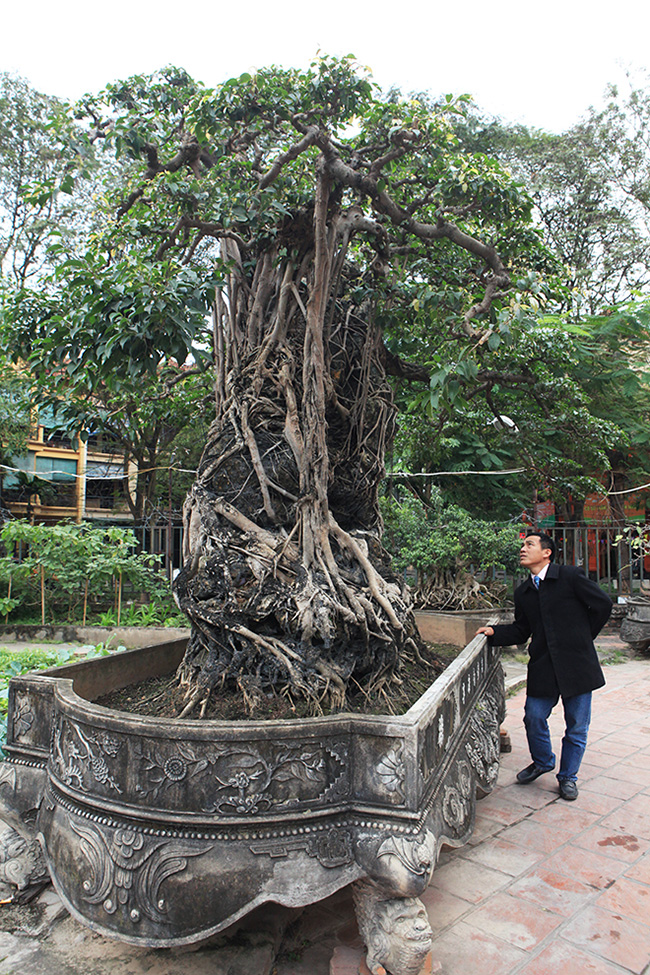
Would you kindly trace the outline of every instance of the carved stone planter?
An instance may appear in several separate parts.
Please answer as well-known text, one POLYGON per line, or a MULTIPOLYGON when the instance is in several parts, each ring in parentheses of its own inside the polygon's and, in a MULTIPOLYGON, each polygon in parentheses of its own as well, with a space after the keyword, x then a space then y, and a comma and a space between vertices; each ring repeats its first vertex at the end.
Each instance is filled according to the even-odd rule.
MULTIPOLYGON (((441 844, 462 845, 472 833, 476 796, 491 791, 499 767, 499 727, 504 711, 503 674, 497 651, 477 637, 403 717, 342 715, 302 720, 231 722, 147 718, 109 710, 92 703, 93 698, 145 676, 171 672, 182 658, 184 641, 141 649, 11 680, 7 759, 0 767, 0 815, 27 839, 39 835, 51 879, 71 913, 95 930, 135 944, 161 946, 194 942, 216 933, 266 900, 296 907, 312 903, 353 882, 360 923, 369 948, 369 968, 387 967, 380 915, 390 914, 397 897, 413 918, 406 938, 408 950, 424 957, 431 939, 418 919, 418 896, 428 884, 441 844)), ((403 960, 390 962, 396 975, 417 969, 403 960)))
POLYGON ((620 635, 622 640, 630 645, 636 651, 646 651, 650 646, 650 603, 644 599, 639 600, 629 599, 626 605, 626 612, 621 624, 620 635))

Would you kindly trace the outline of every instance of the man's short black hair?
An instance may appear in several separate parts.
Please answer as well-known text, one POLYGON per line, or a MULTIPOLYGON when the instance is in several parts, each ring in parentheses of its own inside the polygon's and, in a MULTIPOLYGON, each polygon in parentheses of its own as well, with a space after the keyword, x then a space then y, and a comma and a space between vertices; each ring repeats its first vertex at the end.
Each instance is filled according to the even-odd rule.
POLYGON ((551 552, 550 562, 554 560, 556 552, 556 546, 552 537, 545 533, 540 531, 531 530, 527 532, 526 537, 535 536, 540 539, 540 544, 542 549, 549 549, 551 552))

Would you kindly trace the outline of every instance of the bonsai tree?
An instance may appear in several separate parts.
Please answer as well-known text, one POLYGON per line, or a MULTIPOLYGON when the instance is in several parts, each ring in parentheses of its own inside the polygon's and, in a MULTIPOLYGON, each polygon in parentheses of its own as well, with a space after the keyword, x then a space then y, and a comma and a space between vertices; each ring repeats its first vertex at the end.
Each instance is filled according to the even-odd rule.
POLYGON ((521 544, 512 524, 498 523, 477 518, 458 505, 446 502, 440 489, 433 487, 426 505, 418 497, 407 494, 402 498, 382 497, 382 510, 385 522, 385 539, 396 568, 404 571, 413 570, 418 574, 413 595, 419 608, 456 610, 479 609, 495 606, 504 598, 506 587, 501 583, 479 580, 479 574, 495 569, 516 571, 519 565, 518 555, 521 544))
POLYGON ((129 181, 120 191, 103 235, 86 255, 60 263, 46 308, 32 297, 26 304, 30 348, 88 370, 90 380, 117 383, 124 372, 157 367, 167 355, 182 361, 189 348, 214 373, 215 415, 194 485, 185 502, 185 566, 175 582, 175 598, 192 621, 192 636, 178 676, 184 689, 183 715, 202 713, 222 685, 238 686, 252 710, 262 694, 279 691, 310 700, 314 708, 344 706, 349 688, 391 682, 418 639, 410 602, 380 543, 379 487, 396 420, 388 375, 428 382, 425 346, 419 363, 406 362, 383 341, 395 310, 418 312, 419 295, 427 291, 434 340, 461 350, 470 382, 521 313, 522 283, 516 304, 506 296, 511 284, 545 261, 537 235, 529 226, 530 203, 496 162, 459 151, 450 120, 463 106, 449 96, 438 106, 424 98, 382 97, 350 58, 318 60, 308 71, 269 68, 207 90, 176 69, 110 86, 78 111, 89 122, 88 140, 130 160, 129 181), (195 341, 211 306, 211 347, 195 341))

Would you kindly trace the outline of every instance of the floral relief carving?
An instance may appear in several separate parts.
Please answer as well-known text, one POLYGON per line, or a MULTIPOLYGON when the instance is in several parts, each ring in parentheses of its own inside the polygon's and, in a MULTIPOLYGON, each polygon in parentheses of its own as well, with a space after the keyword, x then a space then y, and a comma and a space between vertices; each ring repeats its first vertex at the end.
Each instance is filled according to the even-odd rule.
POLYGON ((457 782, 453 785, 447 785, 444 790, 442 805, 442 813, 444 821, 454 830, 461 830, 468 820, 474 798, 473 791, 473 778, 468 762, 460 761, 457 767, 457 782))
POLYGON ((200 804, 204 811, 228 814, 260 814, 276 806, 320 799, 331 783, 331 766, 342 774, 343 765, 339 757, 321 746, 312 746, 301 743, 286 743, 264 751, 254 747, 216 749, 208 753, 199 754, 188 744, 178 744, 171 753, 157 747, 139 752, 142 771, 141 782, 136 788, 142 795, 157 798, 162 793, 191 779, 195 794, 202 796, 200 804))
POLYGON ((32 727, 35 719, 30 700, 28 695, 22 694, 17 694, 14 701, 13 716, 13 736, 16 741, 25 735, 32 727))
POLYGON ((385 756, 381 759, 376 768, 376 773, 379 779, 389 793, 393 793, 397 802, 402 804, 405 800, 404 788, 405 768, 402 744, 401 744, 389 750, 385 756))
POLYGON ((495 784, 498 776, 500 747, 499 732, 499 700, 496 695, 489 693, 477 704, 471 719, 470 733, 465 745, 465 750, 468 758, 480 781, 490 790, 495 784))
POLYGON ((136 791, 147 797, 157 798, 161 791, 172 785, 182 782, 190 776, 198 774, 207 768, 214 759, 210 757, 197 758, 189 746, 180 744, 175 752, 169 756, 156 749, 149 753, 142 751, 138 753, 145 784, 136 784, 136 791))
POLYGON ((86 791, 88 787, 85 780, 89 773, 94 780, 119 794, 123 791, 111 773, 107 759, 115 758, 120 748, 121 741, 103 731, 84 731, 75 723, 60 724, 55 727, 52 751, 54 764, 61 781, 65 784, 86 791))

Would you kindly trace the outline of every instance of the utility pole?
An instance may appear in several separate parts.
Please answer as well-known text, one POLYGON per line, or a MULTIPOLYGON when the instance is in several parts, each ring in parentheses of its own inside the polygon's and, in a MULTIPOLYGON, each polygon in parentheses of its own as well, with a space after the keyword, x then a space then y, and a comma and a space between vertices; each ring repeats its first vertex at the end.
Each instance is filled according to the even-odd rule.
POLYGON ((168 470, 168 518, 166 548, 167 572, 170 585, 173 580, 173 533, 172 510, 172 470, 175 459, 175 450, 171 455, 168 470))

